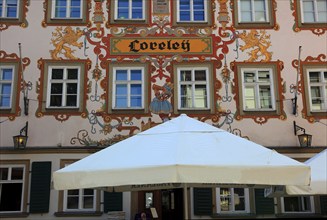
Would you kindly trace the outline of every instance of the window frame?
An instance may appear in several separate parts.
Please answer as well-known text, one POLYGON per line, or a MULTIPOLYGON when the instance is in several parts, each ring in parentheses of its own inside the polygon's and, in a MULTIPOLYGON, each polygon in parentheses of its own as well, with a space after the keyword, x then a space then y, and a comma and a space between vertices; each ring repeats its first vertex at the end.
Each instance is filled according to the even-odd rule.
POLYGON ((50 0, 52 1, 51 6, 51 19, 56 19, 61 20, 59 19, 65 20, 69 20, 82 19, 83 13, 83 2, 84 1, 80 0, 80 13, 79 17, 73 17, 67 15, 70 14, 72 6, 70 5, 71 1, 72 0, 67 0, 65 10, 66 8, 66 16, 64 17, 58 17, 54 14, 56 14, 56 7, 57 9, 56 2, 58 0, 50 0))
MULTIPOLYGON (((172 20, 173 26, 184 26, 189 27, 190 24, 193 25, 201 27, 210 27, 214 25, 214 15, 212 5, 213 4, 212 0, 204 0, 204 13, 205 13, 204 17, 205 17, 204 21, 194 21, 194 19, 189 21, 181 21, 180 19, 180 15, 179 4, 180 0, 176 0, 171 2, 172 8, 172 20)), ((190 8, 190 13, 192 13, 194 9, 193 7, 191 10, 190 8)), ((195 0, 189 0, 193 2, 195 0)), ((191 17, 193 17, 192 14, 191 17)))
POLYGON ((307 83, 308 88, 311 88, 313 85, 319 87, 321 90, 321 87, 324 87, 323 90, 322 94, 321 94, 324 101, 325 108, 320 110, 314 110, 312 107, 312 98, 311 89, 308 89, 308 95, 310 112, 316 113, 323 112, 327 112, 327 97, 326 92, 327 88, 327 78, 325 81, 324 77, 324 73, 327 72, 327 69, 308 69, 306 70, 306 74, 308 85, 307 83), (318 72, 320 73, 320 77, 319 77, 321 81, 320 82, 310 83, 310 75, 309 77, 310 72, 318 72))
MULTIPOLYGON (((327 22, 327 21, 321 22, 317 21, 318 17, 319 19, 318 13, 317 0, 300 0, 300 7, 301 23, 304 24, 326 24, 327 22), (304 6, 303 2, 305 1, 309 1, 307 2, 311 1, 313 4, 313 9, 314 17, 315 21, 311 22, 308 22, 304 21, 305 16, 304 15, 304 6)), ((326 12, 327 14, 327 11, 326 12)))
POLYGON ((236 105, 235 120, 241 120, 244 118, 252 118, 255 122, 259 124, 263 124, 267 122, 271 118, 277 118, 284 121, 287 117, 283 109, 284 107, 283 101, 285 98, 284 93, 286 92, 284 88, 284 82, 281 76, 281 72, 284 66, 283 62, 278 60, 273 62, 237 62, 235 61, 231 62, 231 68, 234 73, 234 78, 233 80, 235 85, 232 91, 234 95, 234 100, 236 101, 236 105), (272 76, 274 84, 273 85, 274 93, 275 101, 274 99, 275 110, 271 110, 267 111, 264 110, 260 111, 244 111, 243 92, 242 69, 271 69, 272 76))
POLYGON ((79 115, 84 118, 86 118, 88 114, 87 115, 86 102, 88 98, 87 92, 89 94, 88 87, 88 72, 91 67, 91 62, 89 59, 83 60, 80 59, 76 60, 47 60, 40 59, 38 62, 38 68, 40 69, 39 88, 37 91, 38 95, 38 108, 36 112, 36 117, 42 117, 45 115, 53 115, 56 119, 60 121, 64 121, 68 119, 72 115, 76 116, 79 115), (77 66, 80 68, 79 79, 79 86, 78 90, 80 94, 76 94, 79 96, 78 107, 70 107, 72 106, 64 107, 48 107, 47 105, 49 102, 49 98, 48 96, 50 88, 49 83, 49 67, 63 67, 63 66, 68 68, 77 66))
POLYGON ((106 113, 115 114, 124 114, 122 115, 134 113, 141 114, 146 114, 149 112, 148 108, 149 105, 148 100, 150 99, 149 95, 149 69, 149 65, 145 63, 133 63, 133 65, 129 62, 124 62, 120 63, 111 63, 107 65, 107 77, 102 80, 101 84, 107 85, 103 87, 106 91, 107 109, 106 113), (143 69, 142 76, 142 107, 138 108, 115 108, 115 99, 114 97, 115 93, 114 79, 115 75, 114 69, 143 69))
POLYGON ((19 19, 20 15, 20 10, 21 6, 20 5, 21 1, 19 0, 17 0, 16 12, 16 16, 14 17, 12 17, 4 16, 5 12, 7 15, 8 11, 7 9, 9 8, 7 3, 8 1, 9 0, 0 0, 1 1, 2 1, 3 4, 1 5, 3 5, 1 13, 2 14, 1 18, 4 19, 9 19, 7 20, 16 19, 14 20, 19 19))
POLYGON ((144 67, 113 67, 113 79, 112 86, 113 90, 112 91, 112 108, 116 110, 121 110, 119 109, 125 110, 129 109, 131 110, 135 110, 144 109, 145 104, 144 101, 144 90, 145 78, 144 80, 145 74, 144 67), (118 84, 121 85, 127 85, 127 107, 117 107, 116 105, 116 101, 117 97, 116 90, 118 84), (141 106, 139 107, 132 107, 131 104, 131 95, 132 97, 131 90, 131 85, 133 84, 137 84, 137 85, 141 84, 141 92, 142 90, 141 98, 141 106), (117 81, 116 78, 116 71, 118 70, 127 70, 127 80, 117 81), (140 80, 131 80, 131 71, 133 71, 134 70, 141 70, 141 75, 142 79, 140 80))
POLYGON ((190 20, 188 21, 181 21, 180 14, 180 1, 182 0, 178 0, 176 1, 177 5, 177 22, 180 23, 204 23, 208 22, 208 3, 207 3, 208 1, 203 0, 204 6, 204 20, 202 21, 195 21, 194 18, 194 11, 195 13, 194 4, 194 0, 189 0, 190 2, 190 11, 189 9, 190 15, 190 20))
MULTIPOLYGON (((151 12, 152 14, 151 5, 151 1, 146 0, 142 0, 142 10, 143 18, 141 19, 134 19, 130 17, 127 19, 119 19, 118 16, 118 0, 108 0, 107 5, 108 8, 110 8, 110 10, 108 10, 108 15, 110 22, 111 25, 125 25, 129 24, 138 25, 143 25, 150 24, 151 12)), ((132 8, 129 8, 129 12, 131 12, 132 8)), ((128 4, 132 4, 131 1, 133 0, 129 0, 130 3, 128 4)), ((129 15, 132 16, 132 15, 133 14, 129 15)))
POLYGON ((274 84, 275 84, 273 75, 272 70, 271 68, 243 68, 241 69, 242 75, 241 73, 242 81, 241 80, 242 88, 242 93, 243 111, 247 112, 248 111, 256 112, 261 111, 275 111, 276 109, 276 101, 275 97, 274 84), (257 81, 250 83, 246 83, 244 77, 245 70, 246 71, 255 72, 255 78, 258 79, 258 73, 261 71, 268 71, 270 76, 270 83, 261 83, 257 81), (267 85, 269 84, 271 91, 271 98, 272 108, 263 108, 265 109, 260 108, 260 100, 261 98, 259 89, 261 84, 262 85, 267 85), (246 85, 253 85, 255 89, 255 94, 254 96, 256 108, 251 109, 247 109, 246 106, 246 100, 245 91, 246 85))
POLYGON ((50 87, 47 91, 46 106, 47 109, 67 109, 76 108, 78 109, 80 105, 80 99, 81 93, 80 95, 81 81, 81 66, 53 66, 49 65, 48 68, 48 82, 47 80, 48 87, 50 87), (58 83, 62 82, 63 86, 62 88, 63 92, 62 97, 62 103, 66 103, 66 105, 58 106, 50 106, 51 96, 52 95, 51 91, 51 86, 53 81, 59 81, 56 83, 58 83), (77 83, 76 106, 67 106, 67 92, 66 88, 68 83, 72 83, 76 81, 77 83), (62 80, 55 80, 51 79, 52 73, 51 69, 55 69, 53 68, 60 69, 64 69, 64 75, 62 80), (67 70, 70 69, 78 69, 77 79, 73 80, 71 80, 67 79, 67 70))
MULTIPOLYGON (((24 28, 28 27, 28 23, 26 19, 26 16, 28 4, 28 0, 18 0, 17 9, 17 15, 15 18, 11 17, 0 17, 0 21, 1 25, 0 27, 0 31, 7 29, 9 26, 14 25, 18 25, 24 28)), ((5 7, 3 7, 3 12, 5 9, 5 7)), ((1 1, 8 1, 6 0, 0 0, 1 1)))
POLYGON ((120 0, 115 0, 114 3, 115 4, 114 9, 115 7, 114 13, 114 17, 115 21, 127 21, 129 20, 134 21, 132 20, 139 21, 145 21, 145 2, 146 1, 142 0, 142 16, 144 17, 140 18, 136 19, 137 18, 132 18, 133 12, 133 8, 132 6, 133 0, 128 0, 128 18, 119 18, 118 15, 118 1, 120 0))
MULTIPOLYGON (((29 164, 30 164, 29 160, 12 160, 14 161, 8 160, 3 160, 5 161, 1 161, 0 167, 2 168, 11 167, 23 167, 23 180, 21 180, 22 184, 22 192, 21 197, 22 195, 21 202, 21 206, 19 211, 4 211, 0 212, 0 217, 4 216, 4 217, 20 215, 19 216, 24 213, 27 213, 27 201, 28 197, 29 177, 29 168, 30 170, 29 164)), ((1 183, 3 181, 1 180, 0 180, 1 183)), ((0 188, 1 190, 1 186, 0 188)))
MULTIPOLYGON (((57 0, 45 0, 43 4, 44 10, 44 19, 42 23, 43 28, 44 27, 49 26, 58 26, 62 25, 77 26, 88 26, 92 23, 90 23, 89 15, 91 8, 91 0, 80 0, 81 2, 81 6, 80 17, 78 18, 64 17, 66 18, 55 17, 55 1, 57 0)), ((70 2, 70 0, 68 0, 67 3, 70 2)))
POLYGON ((0 65, 0 109, 3 110, 10 110, 12 107, 14 103, 14 90, 15 82, 17 81, 17 77, 15 65, 0 65), (1 99, 3 98, 3 94, 1 93, 3 84, 8 84, 10 83, 11 88, 10 95, 10 102, 8 107, 3 107, 1 104, 1 99), (9 80, 4 80, 2 79, 3 69, 11 69, 12 71, 12 78, 9 82, 9 80))
MULTIPOLYGON (((276 21, 276 12, 277 4, 276 0, 264 0, 265 2, 265 6, 266 10, 265 12, 266 20, 262 22, 258 21, 254 21, 250 22, 249 21, 245 22, 241 22, 241 12, 240 1, 242 0, 232 0, 231 7, 232 8, 233 20, 234 27, 238 29, 253 29, 251 28, 260 29, 276 29, 280 28, 277 26, 279 26, 276 21)), ((251 11, 251 18, 253 18, 253 15, 254 11, 251 11)), ((253 1, 255 0, 251 0, 251 4, 253 1)))
POLYGON ((209 110, 211 107, 210 103, 211 93, 210 95, 209 67, 193 67, 189 66, 191 67, 177 67, 177 72, 176 70, 177 76, 178 88, 177 90, 178 100, 177 107, 178 105, 178 110, 209 110), (205 85, 207 94, 205 99, 207 104, 207 106, 202 108, 198 107, 200 108, 195 107, 195 95, 196 97, 195 90, 195 86, 197 85, 205 85), (183 85, 191 85, 192 87, 192 107, 182 107, 181 86, 183 85), (205 71, 206 79, 206 81, 198 81, 198 82, 194 79, 195 77, 195 71, 205 71), (181 72, 182 71, 191 71, 191 81, 182 81, 180 76, 181 72))
POLYGON ((303 205, 303 200, 305 197, 309 197, 310 202, 310 206, 311 210, 309 211, 285 211, 285 201, 285 197, 282 197, 280 198, 281 206, 281 212, 285 214, 297 214, 314 213, 315 211, 315 207, 314 200, 313 196, 290 196, 286 197, 287 199, 288 198, 296 197, 301 199, 301 205, 303 205))
POLYGON ((240 211, 235 210, 235 195, 234 191, 235 187, 217 187, 216 190, 215 199, 216 197, 216 210, 217 214, 246 214, 250 213, 250 196, 249 189, 247 188, 235 188, 238 189, 243 189, 244 191, 244 196, 245 210, 238 210, 240 211), (220 189, 222 188, 228 188, 231 193, 230 195, 232 203, 233 203, 233 210, 227 211, 222 211, 221 208, 221 198, 220 189))

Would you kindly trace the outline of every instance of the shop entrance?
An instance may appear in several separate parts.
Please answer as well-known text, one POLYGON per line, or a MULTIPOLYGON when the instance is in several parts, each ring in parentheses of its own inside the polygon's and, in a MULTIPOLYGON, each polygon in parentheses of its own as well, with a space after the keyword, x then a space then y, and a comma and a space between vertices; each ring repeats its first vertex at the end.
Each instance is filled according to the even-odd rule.
POLYGON ((158 218, 153 218, 159 220, 179 220, 183 219, 183 189, 164 189, 166 190, 144 191, 140 191, 138 194, 138 206, 139 214, 143 212, 150 218, 147 219, 152 219, 153 213, 157 214, 158 218))

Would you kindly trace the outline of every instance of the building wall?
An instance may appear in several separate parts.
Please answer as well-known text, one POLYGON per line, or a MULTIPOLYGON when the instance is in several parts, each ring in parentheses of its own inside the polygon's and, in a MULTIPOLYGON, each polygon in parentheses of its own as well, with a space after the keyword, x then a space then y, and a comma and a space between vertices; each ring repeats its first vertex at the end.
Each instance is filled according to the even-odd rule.
MULTIPOLYGON (((200 24, 189 23, 185 24, 176 22, 175 1, 146 1, 146 18, 148 22, 114 22, 114 1, 106 0, 85 0, 83 6, 88 8, 83 16, 85 22, 75 24, 72 20, 61 21, 50 19, 51 2, 43 0, 22 0, 22 19, 17 23, 0 19, 0 66, 7 62, 17 64, 16 68, 20 69, 21 59, 23 71, 18 70, 13 93, 16 97, 11 109, 0 109, 0 139, 1 161, 15 160, 44 161, 51 161, 51 171, 59 170, 61 159, 79 159, 162 122, 167 118, 173 118, 183 113, 248 139, 261 145, 278 149, 289 147, 286 154, 303 161, 309 158, 327 146, 327 121, 326 106, 322 112, 312 114, 308 109, 306 83, 304 75, 305 65, 313 66, 318 65, 326 70, 326 27, 315 24, 311 26, 303 26, 297 21, 300 14, 298 1, 269 0, 272 24, 267 27, 263 25, 238 25, 235 19, 237 1, 209 0, 207 5, 208 23, 200 24), (264 111, 245 112, 242 110, 241 83, 237 76, 244 65, 251 67, 272 67, 277 73, 278 81, 274 87, 279 100, 275 102, 277 108, 276 113, 264 111), (47 81, 42 78, 48 75, 47 65, 60 65, 73 66, 77 64, 84 70, 84 80, 81 84, 79 109, 50 110, 45 108, 47 97, 47 81), (145 101, 142 109, 114 109, 112 102, 113 95, 111 89, 113 78, 113 68, 142 66, 145 70, 143 97, 145 101), (177 68, 196 68, 197 66, 209 68, 210 109, 179 109, 178 80, 177 68), (180 44, 190 42, 191 52, 186 48, 173 51, 166 48, 134 52, 126 45, 135 39, 147 42, 172 41, 176 40, 180 44), (312 145, 316 150, 299 153, 299 144, 293 128, 293 120, 313 136, 312 145), (28 120, 28 141, 23 153, 13 147, 13 136, 18 134, 28 120), (293 114, 293 101, 298 78, 297 113, 293 114), (29 102, 28 115, 24 114, 24 91, 29 102), (165 4, 154 10, 156 2, 165 4), (156 102, 156 97, 162 98, 161 105, 156 102), (299 56, 300 56, 300 74, 297 69, 299 56), (66 153, 71 149, 76 149, 76 153, 66 153), (155 102, 159 109, 153 108, 155 102)), ((58 192, 51 189, 50 213, 39 215, 29 215, 27 219, 47 218, 52 219, 57 209, 58 192)), ((131 217, 129 198, 124 203, 124 210, 131 217)), ((107 218, 103 215, 94 219, 107 218)))

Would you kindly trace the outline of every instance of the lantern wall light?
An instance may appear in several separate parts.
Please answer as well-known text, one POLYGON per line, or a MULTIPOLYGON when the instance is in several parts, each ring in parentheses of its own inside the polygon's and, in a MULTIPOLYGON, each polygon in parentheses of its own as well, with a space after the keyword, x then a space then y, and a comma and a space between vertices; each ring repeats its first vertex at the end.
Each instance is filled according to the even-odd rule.
POLYGON ((293 121, 294 130, 294 134, 296 137, 296 134, 298 137, 299 141, 301 147, 307 147, 311 146, 312 139, 312 135, 308 134, 306 134, 305 129, 297 125, 295 121, 293 121), (298 135, 297 135, 297 132, 302 130, 303 134, 298 135))
POLYGON ((14 148, 17 149, 24 149, 26 147, 28 136, 28 122, 26 122, 26 125, 20 130, 20 134, 15 136, 13 136, 14 148))

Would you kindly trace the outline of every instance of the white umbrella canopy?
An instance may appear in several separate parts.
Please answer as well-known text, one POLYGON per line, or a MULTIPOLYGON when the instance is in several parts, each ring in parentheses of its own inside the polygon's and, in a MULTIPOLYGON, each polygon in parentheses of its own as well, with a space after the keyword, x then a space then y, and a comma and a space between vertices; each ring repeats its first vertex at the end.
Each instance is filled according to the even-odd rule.
POLYGON ((115 191, 123 191, 140 190, 144 187, 164 188, 177 187, 186 184, 190 186, 217 184, 286 185, 308 185, 310 178, 310 167, 295 160, 240 137, 182 114, 183 115, 140 133, 95 153, 53 173, 54 188, 58 190, 85 188, 101 188, 114 187, 115 191))
POLYGON ((291 195, 327 195, 327 149, 326 149, 304 162, 306 164, 311 167, 311 177, 310 186, 286 186, 286 194, 291 195))

